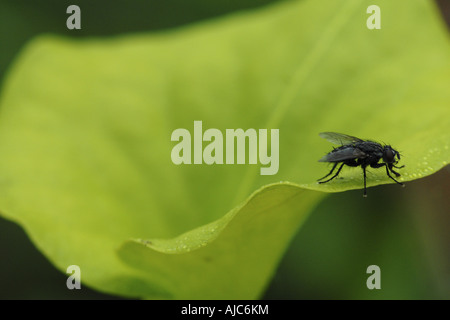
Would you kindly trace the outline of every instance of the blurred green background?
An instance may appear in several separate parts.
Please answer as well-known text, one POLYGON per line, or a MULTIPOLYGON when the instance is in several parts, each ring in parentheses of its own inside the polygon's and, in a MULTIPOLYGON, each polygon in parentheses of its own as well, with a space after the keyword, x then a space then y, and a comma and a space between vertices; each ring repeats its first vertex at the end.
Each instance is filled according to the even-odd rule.
MULTIPOLYGON (((329 195, 313 212, 293 241, 279 267, 263 298, 276 299, 450 299, 450 253, 449 182, 450 172, 448 167, 431 176, 408 183, 405 189, 390 185, 371 188, 367 199, 361 198, 361 190, 329 195), (366 268, 373 263, 381 267, 381 290, 368 290, 365 285, 367 277, 366 268)), ((91 2, 0 0, 0 84, 10 64, 26 42, 39 34, 46 33, 58 34, 70 37, 114 36, 119 34, 170 29, 242 10, 248 10, 275 2, 267 0, 217 0, 213 2, 204 0, 127 1, 101 1, 91 2), (82 29, 70 31, 66 27, 66 9, 71 3, 80 6, 82 13, 82 29)), ((0 299, 102 299, 115 297, 102 294, 84 287, 80 290, 67 290, 65 283, 68 276, 56 270, 33 245, 19 226, 0 218, 0 299)), ((449 1, 438 1, 444 17, 449 17, 449 1)))

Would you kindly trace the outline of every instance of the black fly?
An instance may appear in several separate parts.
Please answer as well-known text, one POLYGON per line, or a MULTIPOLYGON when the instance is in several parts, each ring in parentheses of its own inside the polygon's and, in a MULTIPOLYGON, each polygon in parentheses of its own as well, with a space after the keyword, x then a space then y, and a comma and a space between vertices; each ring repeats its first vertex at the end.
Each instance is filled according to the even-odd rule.
POLYGON ((343 134, 331 132, 324 132, 319 134, 323 138, 334 144, 338 144, 342 145, 336 148, 320 159, 319 162, 327 162, 334 163, 333 167, 329 173, 318 181, 323 184, 330 181, 338 175, 344 165, 354 167, 361 166, 363 170, 364 180, 364 191, 363 196, 367 198, 366 187, 366 167, 369 166, 375 168, 385 167, 388 177, 400 185, 405 186, 391 176, 390 171, 397 177, 401 175, 392 169, 395 168, 399 169, 405 166, 397 167, 396 165, 400 159, 400 153, 388 145, 382 146, 381 144, 368 140, 364 140, 351 136, 343 134), (341 163, 337 171, 332 177, 325 181, 319 181, 331 175, 339 163, 341 163), (380 159, 384 161, 379 163, 380 159))

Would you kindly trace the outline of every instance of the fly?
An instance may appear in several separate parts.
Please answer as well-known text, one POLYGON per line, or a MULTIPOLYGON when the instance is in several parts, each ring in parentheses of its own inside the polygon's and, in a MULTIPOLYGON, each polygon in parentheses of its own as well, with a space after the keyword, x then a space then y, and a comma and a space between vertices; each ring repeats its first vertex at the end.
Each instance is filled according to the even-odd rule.
POLYGON ((377 168, 386 167, 387 176, 398 184, 403 186, 405 185, 392 177, 390 173, 393 173, 397 178, 401 175, 392 168, 400 169, 405 166, 396 166, 400 158, 400 153, 394 149, 389 145, 382 145, 376 142, 368 140, 364 140, 351 136, 343 134, 331 132, 323 132, 318 135, 332 143, 341 145, 335 148, 329 153, 320 159, 319 162, 329 162, 334 164, 330 172, 325 176, 317 181, 321 183, 326 183, 337 177, 344 165, 355 167, 361 166, 363 170, 364 182, 364 191, 363 196, 367 198, 366 185, 366 169, 369 165, 372 168, 377 168), (339 167, 336 173, 330 178, 324 181, 321 181, 332 174, 339 164, 339 167))

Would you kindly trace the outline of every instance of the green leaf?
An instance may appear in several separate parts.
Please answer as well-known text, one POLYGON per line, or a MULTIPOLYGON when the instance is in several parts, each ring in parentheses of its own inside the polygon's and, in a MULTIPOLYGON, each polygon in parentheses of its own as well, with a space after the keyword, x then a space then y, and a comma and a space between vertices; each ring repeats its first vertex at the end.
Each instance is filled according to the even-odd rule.
POLYGON ((173 239, 131 240, 125 243, 119 250, 119 255, 126 263, 140 271, 149 283, 156 283, 173 293, 166 298, 213 299, 245 299, 258 297, 264 288, 267 280, 272 274, 287 244, 296 230, 313 206, 323 195, 317 192, 309 191, 286 183, 269 185, 258 190, 242 205, 237 207, 218 220, 185 233, 173 239))
MULTIPOLYGON (((6 216, 22 225, 36 244, 61 271, 75 263, 82 269, 82 282, 102 291, 135 297, 190 298, 256 298, 261 294, 293 234, 324 193, 363 188, 360 168, 344 170, 340 178, 322 186, 316 183, 330 168, 316 161, 331 149, 331 144, 317 136, 320 131, 335 131, 389 143, 402 153, 403 182, 433 174, 448 163, 450 56, 447 36, 430 1, 410 1, 407 6, 388 0, 378 2, 382 12, 382 27, 379 31, 366 29, 368 1, 307 1, 291 2, 170 32, 80 41, 44 36, 33 41, 20 56, 8 77, 2 92, 0 122, 0 210, 6 216), (179 127, 193 131, 194 120, 203 120, 203 129, 280 129, 280 165, 278 175, 262 177, 259 173, 260 165, 174 165, 171 160, 171 133, 179 127)), ((384 171, 372 169, 368 176, 368 186, 391 183, 384 171)))

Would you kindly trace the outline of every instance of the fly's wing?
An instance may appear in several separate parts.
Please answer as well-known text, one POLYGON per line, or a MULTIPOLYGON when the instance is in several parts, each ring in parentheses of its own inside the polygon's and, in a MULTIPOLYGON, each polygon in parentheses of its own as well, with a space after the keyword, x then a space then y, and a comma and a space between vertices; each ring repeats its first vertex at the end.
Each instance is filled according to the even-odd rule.
POLYGON ((355 148, 350 146, 340 149, 338 149, 334 150, 320 159, 319 162, 341 162, 347 160, 358 158, 362 158, 366 157, 366 153, 357 148, 355 148))
POLYGON ((355 137, 339 133, 331 132, 321 132, 323 133, 319 133, 319 136, 334 144, 346 145, 351 144, 358 142, 362 142, 364 141, 360 139, 355 137))

